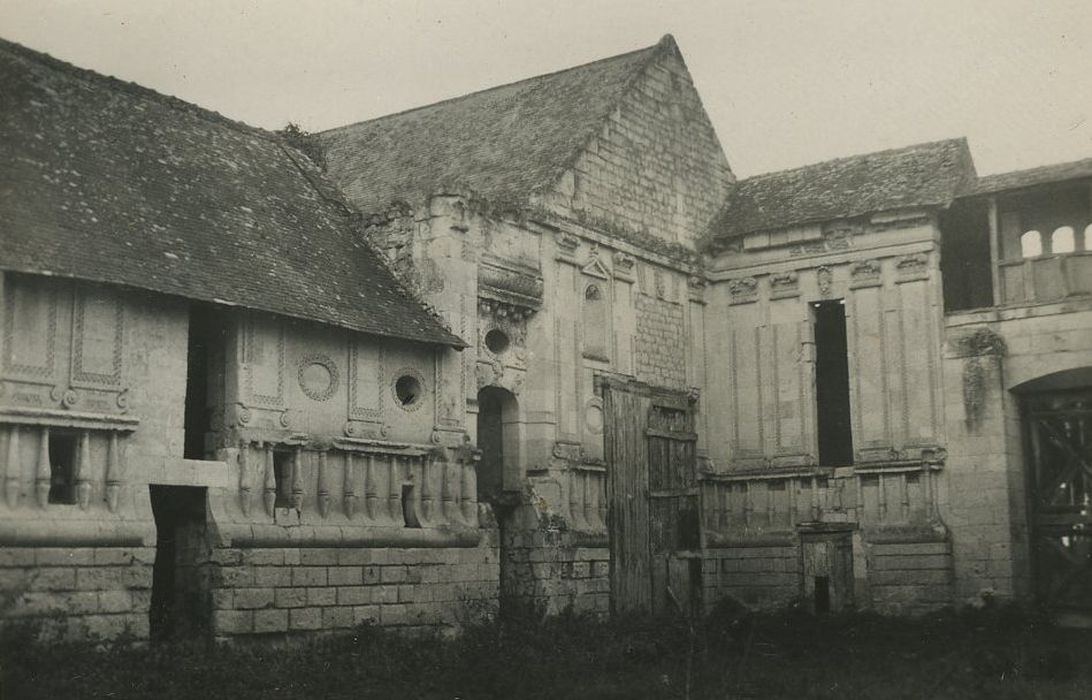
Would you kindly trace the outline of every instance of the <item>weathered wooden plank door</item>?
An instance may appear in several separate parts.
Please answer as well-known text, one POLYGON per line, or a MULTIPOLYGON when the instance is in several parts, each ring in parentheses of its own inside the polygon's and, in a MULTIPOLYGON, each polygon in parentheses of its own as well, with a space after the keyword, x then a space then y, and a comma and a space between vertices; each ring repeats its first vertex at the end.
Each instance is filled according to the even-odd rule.
POLYGON ((1092 476, 1092 390, 1047 393, 1029 397, 1025 404, 1031 489, 1034 564, 1036 591, 1041 600, 1055 610, 1092 611, 1092 476))
POLYGON ((649 410, 646 434, 649 457, 649 514, 650 550, 652 562, 652 610, 656 613, 666 612, 695 613, 700 607, 701 544, 695 447, 696 437, 693 428, 693 417, 687 397, 654 397, 649 410))
POLYGON ((600 384, 604 409, 605 460, 607 465, 607 510, 610 557, 611 609, 614 614, 650 610, 651 596, 651 572, 648 543, 649 504, 648 497, 648 458, 644 435, 651 398, 644 392, 617 381, 605 381, 600 384))
POLYGON ((701 557, 699 505, 692 409, 685 394, 658 390, 635 381, 601 378, 599 384, 604 403, 608 509, 611 563, 611 602, 613 613, 632 611, 690 613, 700 608, 701 557))

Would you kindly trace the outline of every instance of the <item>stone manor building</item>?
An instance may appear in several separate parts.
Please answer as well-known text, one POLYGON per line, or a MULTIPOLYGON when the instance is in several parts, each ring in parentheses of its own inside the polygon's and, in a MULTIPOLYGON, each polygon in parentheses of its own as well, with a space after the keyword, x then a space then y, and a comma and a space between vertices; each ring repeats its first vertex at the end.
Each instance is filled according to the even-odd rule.
POLYGON ((68 637, 205 633, 219 639, 377 624, 451 629, 510 605, 545 611, 695 613, 729 597, 755 608, 797 604, 819 613, 857 608, 905 614, 992 598, 1042 601, 1066 616, 1092 613, 1092 160, 979 178, 965 139, 908 146, 739 180, 734 175, 673 38, 652 47, 316 135, 262 131, 169 97, 0 41, 0 614, 9 619, 40 618, 68 637))

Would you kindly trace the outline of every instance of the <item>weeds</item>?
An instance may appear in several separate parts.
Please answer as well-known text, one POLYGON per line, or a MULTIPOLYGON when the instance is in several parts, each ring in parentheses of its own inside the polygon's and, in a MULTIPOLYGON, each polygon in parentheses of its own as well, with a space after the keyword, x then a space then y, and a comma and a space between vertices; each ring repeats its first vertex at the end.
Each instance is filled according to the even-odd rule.
POLYGON ((545 619, 534 610, 468 626, 455 640, 428 633, 411 636, 365 625, 348 634, 282 644, 240 644, 224 646, 179 642, 138 647, 115 644, 96 650, 94 646, 43 642, 32 628, 8 629, 0 638, 2 698, 284 698, 315 694, 328 698, 672 698, 736 698, 740 697, 841 698, 1084 697, 1091 678, 1092 632, 1056 629, 1034 611, 1006 608, 899 619, 863 614, 819 619, 797 612, 757 616, 725 603, 704 619, 627 617, 606 621, 571 613, 545 619))

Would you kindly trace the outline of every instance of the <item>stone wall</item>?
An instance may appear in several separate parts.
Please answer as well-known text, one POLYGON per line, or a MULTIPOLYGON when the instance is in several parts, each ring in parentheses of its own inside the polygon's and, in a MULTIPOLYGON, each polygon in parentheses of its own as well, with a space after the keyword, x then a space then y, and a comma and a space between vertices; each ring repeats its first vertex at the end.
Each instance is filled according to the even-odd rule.
POLYGON ((449 631, 496 613, 499 578, 498 554, 494 545, 470 548, 371 548, 313 547, 227 548, 214 551, 212 572, 213 632, 217 638, 277 633, 343 629, 367 622, 388 627, 434 628, 449 631))
POLYGON ((703 552, 703 594, 707 610, 723 599, 732 599, 755 609, 785 607, 801 596, 800 575, 800 553, 798 547, 760 544, 754 546, 721 547, 709 548, 703 552))
POLYGON ((953 566, 950 541, 935 542, 880 542, 866 545, 868 574, 868 594, 872 608, 883 614, 915 614, 952 604, 953 566))
POLYGON ((580 153, 571 171, 564 176, 551 202, 564 202, 566 208, 602 228, 636 232, 686 246, 693 246, 723 205, 729 185, 734 178, 684 62, 673 40, 662 43, 654 59, 628 90, 598 136, 580 153))
POLYGON ((0 612, 9 622, 32 621, 40 625, 41 632, 48 638, 72 640, 126 636, 139 640, 148 638, 154 547, 4 547, 0 552, 0 612))
POLYGON ((687 382, 687 335, 684 320, 683 305, 644 294, 638 294, 636 298, 636 325, 637 329, 635 346, 636 374, 639 379, 653 385, 676 388, 685 387, 687 382))
POLYGON ((509 528, 502 536, 502 606, 511 605, 517 609, 555 615, 565 611, 602 615, 608 614, 610 607, 609 551, 602 537, 590 541, 578 533, 545 528, 525 529, 509 528))

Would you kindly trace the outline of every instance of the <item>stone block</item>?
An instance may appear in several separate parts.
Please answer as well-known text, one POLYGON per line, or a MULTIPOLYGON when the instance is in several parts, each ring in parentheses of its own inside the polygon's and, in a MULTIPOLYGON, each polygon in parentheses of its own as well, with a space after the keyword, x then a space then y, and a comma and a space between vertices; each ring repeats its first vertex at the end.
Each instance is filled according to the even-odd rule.
POLYGON ((127 612, 132 609, 132 595, 127 591, 102 591, 98 593, 99 605, 99 611, 107 613, 114 613, 127 612))
POLYGON ((245 610, 215 610, 212 615, 213 631, 218 635, 247 634, 253 632, 254 611, 245 610))
POLYGON ((247 609, 270 608, 274 606, 275 597, 273 588, 240 588, 235 590, 234 599, 234 607, 237 609, 247 609))
POLYGON ((373 565, 374 566, 363 566, 363 582, 367 585, 372 585, 380 582, 380 573, 382 567, 373 565))
POLYGON ((322 610, 322 625, 324 628, 331 629, 352 627, 355 623, 354 616, 354 612, 352 607, 327 607, 322 610))
POLYGON ((274 598, 275 606, 279 608, 293 608, 306 606, 307 602, 307 588, 275 588, 274 598))
POLYGON ((942 585, 951 582, 951 573, 947 570, 918 570, 914 571, 878 571, 870 572, 869 581, 873 587, 888 585, 942 585))
POLYGON ((327 571, 327 576, 328 584, 332 586, 342 586, 361 585, 363 582, 363 568, 360 566, 330 566, 327 571))
POLYGON ((57 594, 57 598, 59 608, 69 615, 78 615, 97 612, 99 607, 99 592, 91 591, 74 591, 57 594))
POLYGON ((307 599, 308 605, 317 607, 337 605, 337 589, 332 587, 315 587, 307 589, 307 599))
POLYGON ((292 586, 325 586, 327 583, 327 568, 319 566, 317 567, 296 567, 292 569, 292 586))
POLYGON ((951 569, 951 558, 947 555, 890 555, 886 556, 876 556, 871 559, 871 567, 876 570, 908 570, 931 569, 951 569))
POLYGON ((213 568, 213 580, 217 585, 228 588, 237 587, 246 587, 254 585, 254 580, 253 569, 245 566, 231 567, 218 566, 213 568))
POLYGON ((70 568, 43 568, 30 573, 31 587, 37 590, 48 590, 53 591, 72 590, 76 589, 76 569, 70 568))
POLYGON ((252 569, 253 579, 253 585, 260 587, 284 587, 292 585, 292 571, 289 567, 281 566, 259 566, 252 569))
POLYGON ((322 624, 322 608, 294 608, 289 611, 289 628, 293 630, 308 630, 321 628, 322 624))
POLYGON ((4 547, 0 549, 0 567, 4 568, 19 567, 30 567, 35 565, 36 561, 36 551, 30 548, 4 547))
POLYGON ((280 549, 271 548, 269 549, 255 549, 243 550, 242 555, 242 563, 258 567, 282 567, 285 563, 284 551, 280 549))
POLYGON ((288 619, 289 611, 282 609, 263 609, 254 611, 253 628, 255 633, 271 633, 284 632, 288 630, 288 619))
POLYGON ((372 550, 364 548, 346 548, 336 550, 338 554, 337 563, 342 566, 360 566, 371 563, 372 559, 371 554, 372 550))
MULTIPOLYGON (((91 548, 44 548, 36 550, 33 563, 40 567, 65 566, 92 566, 95 562, 95 550, 91 548)), ((4 566, 4 560, 6 552, 0 552, 0 566, 4 566)), ((23 550, 27 554, 34 556, 34 550, 23 550)))
POLYGON ((385 566, 381 568, 380 579, 381 583, 401 583, 406 581, 407 577, 407 570, 405 566, 385 566))
POLYGON ((350 587, 341 587, 337 589, 336 603, 340 606, 353 606, 366 605, 372 603, 372 588, 361 586, 354 586, 350 587))
POLYGON ((376 605, 363 605, 353 607, 353 624, 374 623, 380 622, 380 607, 376 605))
POLYGON ((299 550, 300 554, 300 564, 304 566, 336 566, 338 563, 338 550, 335 548, 303 548, 299 550))

